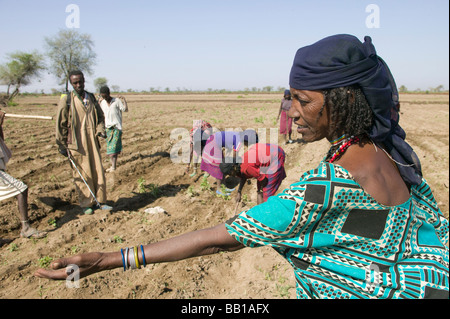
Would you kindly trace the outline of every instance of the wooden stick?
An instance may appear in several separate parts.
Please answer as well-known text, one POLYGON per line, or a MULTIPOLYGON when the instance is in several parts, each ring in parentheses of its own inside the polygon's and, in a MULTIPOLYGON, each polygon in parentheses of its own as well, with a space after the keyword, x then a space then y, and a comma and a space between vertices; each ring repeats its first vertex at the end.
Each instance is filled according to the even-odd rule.
POLYGON ((7 117, 18 118, 37 119, 53 120, 51 119, 54 119, 50 116, 46 116, 32 115, 25 115, 13 114, 5 113, 6 118, 7 117))
POLYGON ((238 201, 235 207, 234 214, 235 215, 236 215, 238 208, 240 204, 240 200, 239 203, 238 201))

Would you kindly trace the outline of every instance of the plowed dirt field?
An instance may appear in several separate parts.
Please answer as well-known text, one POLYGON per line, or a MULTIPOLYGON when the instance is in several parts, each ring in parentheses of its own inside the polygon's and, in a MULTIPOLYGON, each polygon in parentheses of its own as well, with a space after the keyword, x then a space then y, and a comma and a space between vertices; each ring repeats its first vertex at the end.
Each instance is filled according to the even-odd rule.
MULTIPOLYGON (((53 116, 53 120, 39 120, 6 118, 4 124, 5 141, 14 154, 8 165, 9 174, 29 185, 29 209, 32 225, 49 232, 47 238, 36 240, 19 238, 20 224, 17 209, 17 201, 13 198, 0 203, 0 238, 13 240, 0 248, 0 299, 25 298, 168 298, 295 298, 295 280, 289 265, 271 248, 244 249, 234 253, 225 253, 167 264, 152 265, 140 270, 124 272, 120 269, 100 273, 80 280, 80 288, 67 288, 65 282, 56 282, 34 277, 33 273, 47 261, 74 254, 93 251, 117 251, 121 248, 162 240, 190 231, 216 225, 234 216, 234 193, 229 200, 217 197, 215 192, 203 190, 205 183, 199 175, 193 178, 185 173, 185 163, 174 163, 170 152, 182 144, 170 134, 177 128, 191 129, 194 119, 204 119, 218 129, 266 129, 267 140, 275 138, 286 152, 286 177, 279 191, 297 180, 304 171, 314 168, 329 148, 327 140, 305 145, 294 132, 294 143, 285 145, 282 137, 278 136, 276 119, 282 94, 144 94, 126 95, 130 110, 123 118, 123 152, 119 157, 117 171, 107 174, 108 203, 115 208, 110 211, 97 211, 92 215, 83 215, 79 207, 69 164, 66 158, 60 155, 55 144, 55 116, 59 96, 30 96, 17 98, 17 106, 3 109, 6 113, 44 115, 53 116), (166 213, 149 214, 146 209, 157 206, 162 207, 166 213)), ((424 176, 430 184, 443 212, 448 219, 449 204, 449 94, 403 94, 402 98, 400 123, 407 133, 407 140, 416 151, 422 162, 424 176)), ((254 181, 242 192, 248 196, 243 209, 256 204, 256 187, 254 181)), ((102 153, 105 169, 110 165, 103 140, 102 153)), ((214 180, 210 177, 208 181, 212 188, 214 180)), ((231 185, 237 181, 230 179, 226 181, 231 185)))

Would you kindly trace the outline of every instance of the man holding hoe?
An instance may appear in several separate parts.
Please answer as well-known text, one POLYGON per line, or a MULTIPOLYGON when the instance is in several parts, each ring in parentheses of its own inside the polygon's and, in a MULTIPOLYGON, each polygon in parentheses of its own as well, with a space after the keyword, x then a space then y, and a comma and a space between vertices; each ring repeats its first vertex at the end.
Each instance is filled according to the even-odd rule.
POLYGON ((56 132, 56 142, 59 147, 60 153, 68 157, 74 167, 73 174, 75 186, 78 192, 80 206, 85 214, 92 214, 94 209, 98 208, 105 209, 111 209, 111 207, 103 204, 106 202, 106 188, 105 173, 102 164, 98 137, 105 137, 105 128, 104 115, 94 95, 84 90, 85 83, 84 74, 80 71, 73 71, 69 73, 69 80, 74 89, 71 93, 62 95, 58 106, 56 132))

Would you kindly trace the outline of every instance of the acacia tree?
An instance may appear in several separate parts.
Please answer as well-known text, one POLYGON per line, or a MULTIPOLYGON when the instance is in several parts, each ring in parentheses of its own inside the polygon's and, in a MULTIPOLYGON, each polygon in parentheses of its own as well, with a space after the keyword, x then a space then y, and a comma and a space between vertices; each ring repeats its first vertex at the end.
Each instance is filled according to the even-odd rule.
POLYGON ((96 62, 96 54, 93 50, 94 44, 89 34, 82 34, 72 28, 68 30, 61 30, 54 36, 45 38, 46 53, 51 62, 50 71, 60 80, 60 84, 65 84, 66 91, 68 91, 69 77, 69 72, 73 70, 79 70, 92 75, 92 68, 96 62))
POLYGON ((5 99, 7 102, 12 101, 19 92, 21 86, 28 85, 34 77, 38 77, 40 73, 45 67, 43 64, 43 57, 35 51, 31 53, 22 52, 18 51, 18 52, 8 54, 8 55, 10 61, 3 65, 0 65, 0 83, 7 86, 7 91, 5 99), (10 92, 12 87, 15 87, 12 93, 10 92))
POLYGON ((94 80, 94 85, 97 90, 97 92, 99 92, 101 87, 107 85, 107 79, 104 77, 99 77, 94 80))

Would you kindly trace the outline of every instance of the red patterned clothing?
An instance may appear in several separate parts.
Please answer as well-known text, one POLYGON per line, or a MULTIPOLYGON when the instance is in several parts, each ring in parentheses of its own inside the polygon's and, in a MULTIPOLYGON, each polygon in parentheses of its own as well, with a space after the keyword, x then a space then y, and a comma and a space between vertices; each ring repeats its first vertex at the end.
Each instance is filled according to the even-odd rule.
POLYGON ((244 178, 256 178, 258 182, 257 184, 258 190, 261 189, 261 182, 266 178, 268 179, 268 183, 263 189, 263 197, 264 203, 270 196, 274 196, 286 175, 284 167, 285 159, 285 154, 283 149, 277 145, 271 144, 257 143, 252 145, 244 155, 241 165, 241 176, 244 178))

